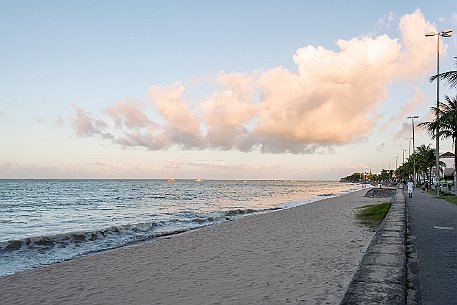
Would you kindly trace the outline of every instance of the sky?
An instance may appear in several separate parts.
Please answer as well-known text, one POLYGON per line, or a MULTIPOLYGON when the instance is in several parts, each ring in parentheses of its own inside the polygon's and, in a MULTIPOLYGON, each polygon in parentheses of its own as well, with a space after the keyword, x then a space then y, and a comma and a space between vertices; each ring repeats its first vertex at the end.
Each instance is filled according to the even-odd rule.
MULTIPOLYGON (((425 37, 425 33, 449 28, 457 30, 457 1, 443 0, 437 5, 432 1, 198 1, 102 1, 24 1, 0 0, 0 178, 156 178, 337 180, 355 172, 378 172, 382 169, 396 169, 412 151, 412 123, 408 116, 418 115, 415 124, 433 119, 430 107, 436 103, 436 83, 429 83, 429 76, 436 74, 437 37, 425 37)), ((440 72, 456 69, 457 39, 453 37, 441 39, 440 72)), ((436 144, 425 131, 415 126, 415 146, 436 144)), ((453 141, 442 140, 440 152, 453 151, 453 141)), ((457 94, 456 90, 440 85, 441 97, 457 94)))

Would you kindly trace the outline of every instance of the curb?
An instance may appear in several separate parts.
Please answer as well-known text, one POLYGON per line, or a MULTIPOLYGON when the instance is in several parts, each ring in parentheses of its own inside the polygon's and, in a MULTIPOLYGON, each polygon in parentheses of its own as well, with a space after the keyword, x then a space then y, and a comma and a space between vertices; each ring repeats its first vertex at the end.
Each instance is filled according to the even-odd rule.
POLYGON ((351 282, 347 290, 341 303, 342 305, 351 304, 406 304, 407 293, 406 288, 406 211, 405 197, 400 189, 397 189, 395 195, 392 199, 392 205, 386 217, 378 229, 365 254, 358 269, 351 282))

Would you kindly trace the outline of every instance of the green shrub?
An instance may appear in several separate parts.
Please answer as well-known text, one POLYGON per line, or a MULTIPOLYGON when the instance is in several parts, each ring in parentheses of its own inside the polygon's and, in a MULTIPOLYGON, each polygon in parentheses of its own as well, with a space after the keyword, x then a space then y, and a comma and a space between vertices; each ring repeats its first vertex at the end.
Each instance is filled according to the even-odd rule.
POLYGON ((360 221, 359 222, 372 228, 377 227, 383 220, 386 216, 391 206, 391 202, 384 202, 384 203, 372 205, 361 207, 361 210, 356 214, 356 218, 360 221))

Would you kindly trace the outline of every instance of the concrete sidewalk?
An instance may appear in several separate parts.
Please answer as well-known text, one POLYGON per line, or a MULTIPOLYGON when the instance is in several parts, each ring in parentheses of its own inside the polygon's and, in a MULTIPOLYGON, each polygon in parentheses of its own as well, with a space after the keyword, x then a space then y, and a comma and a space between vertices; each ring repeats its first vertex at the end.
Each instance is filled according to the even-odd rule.
POLYGON ((405 248, 406 230, 406 213, 405 200, 404 196, 400 190, 393 189, 394 198, 389 199, 392 201, 392 205, 386 217, 378 229, 364 256, 360 265, 349 286, 340 305, 383 304, 406 304, 406 252, 405 248))
POLYGON ((415 303, 424 304, 457 304, 457 206, 446 201, 435 197, 416 188, 413 193, 413 198, 409 198, 406 192, 404 193, 406 200, 409 235, 409 239, 413 242, 417 257, 418 275, 418 281, 413 282, 417 298, 415 303))

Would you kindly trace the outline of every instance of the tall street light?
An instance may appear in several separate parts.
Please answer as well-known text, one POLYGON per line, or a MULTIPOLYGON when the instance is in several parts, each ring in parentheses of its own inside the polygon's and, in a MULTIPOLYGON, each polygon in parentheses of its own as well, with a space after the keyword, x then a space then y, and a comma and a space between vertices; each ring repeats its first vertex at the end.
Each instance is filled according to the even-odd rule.
POLYGON ((402 161, 402 165, 403 165, 405 161, 405 156, 404 158, 405 153, 405 149, 401 149, 402 153, 402 157, 403 157, 402 161))
MULTIPOLYGON (((436 122, 438 122, 439 116, 439 61, 440 41, 440 37, 451 37, 453 31, 450 29, 446 29, 439 32, 430 32, 425 34, 426 37, 430 37, 437 36, 437 90, 437 94, 436 101, 437 105, 436 110, 436 122)), ((435 132, 436 138, 436 182, 435 186, 436 191, 436 195, 439 196, 439 124, 437 124, 436 129, 436 134, 435 132)))
POLYGON ((415 186, 416 184, 416 173, 415 158, 415 154, 414 156, 415 150, 415 145, 414 140, 415 136, 414 127, 414 120, 415 118, 419 118, 420 117, 416 115, 414 116, 409 116, 406 118, 411 119, 412 123, 412 134, 413 152, 413 182, 415 186))
POLYGON ((411 142, 412 138, 410 136, 409 141, 408 146, 409 144, 408 149, 408 161, 411 155, 411 142))

